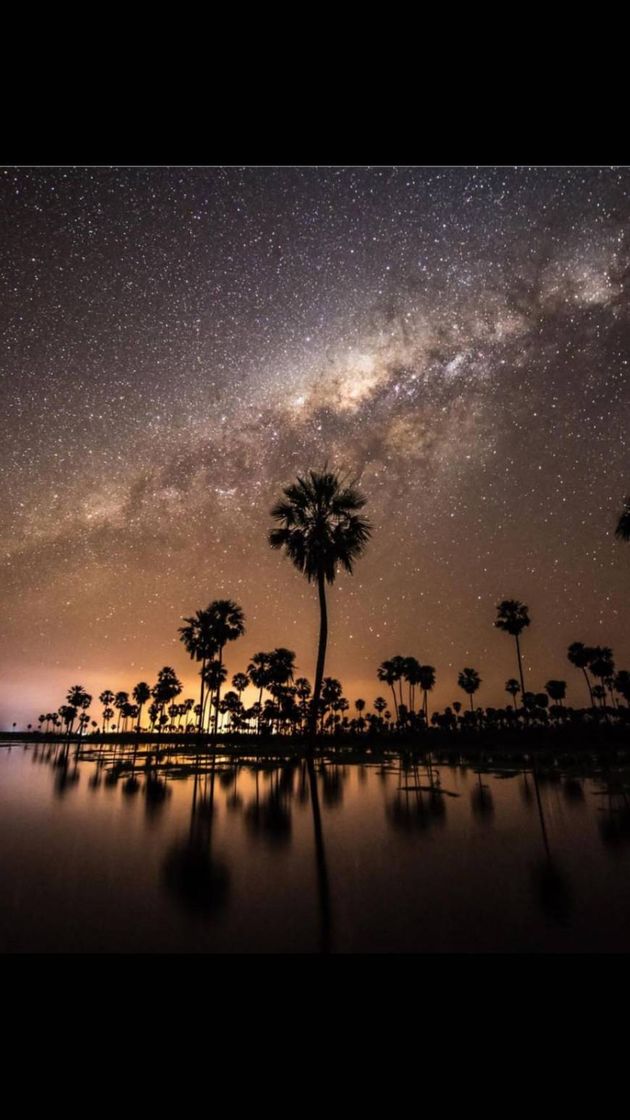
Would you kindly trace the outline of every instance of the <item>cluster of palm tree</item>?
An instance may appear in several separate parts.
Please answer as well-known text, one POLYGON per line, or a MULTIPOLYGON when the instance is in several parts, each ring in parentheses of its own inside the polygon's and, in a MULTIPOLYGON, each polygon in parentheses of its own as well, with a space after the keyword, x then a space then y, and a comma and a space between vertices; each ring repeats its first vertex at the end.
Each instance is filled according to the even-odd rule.
MULTIPOLYGON (((305 677, 295 678, 295 653, 285 648, 254 654, 245 672, 234 674, 231 689, 221 699, 221 689, 228 676, 223 658, 226 645, 245 634, 244 612, 233 600, 215 600, 185 620, 178 633, 191 658, 200 665, 200 696, 197 704, 191 699, 175 704, 183 688, 172 667, 163 667, 154 686, 142 681, 130 693, 105 691, 100 694, 103 733, 118 713, 117 731, 128 729, 129 720, 141 731, 143 707, 151 701, 148 711, 151 729, 218 731, 220 714, 226 717, 232 730, 308 733, 309 739, 327 731, 393 728, 407 729, 429 724, 428 696, 436 681, 436 669, 411 657, 396 656, 382 663, 377 672, 378 680, 391 687, 395 720, 380 695, 374 702, 374 713, 364 716, 365 700, 356 700, 357 718, 345 715, 350 706, 339 681, 324 676, 328 635, 327 590, 341 568, 352 574, 355 561, 362 555, 373 530, 361 513, 365 501, 354 485, 326 468, 321 474, 311 471, 286 488, 270 514, 278 524, 268 535, 271 548, 284 550, 296 568, 316 585, 321 616, 314 687, 305 677), (259 691, 257 703, 245 707, 242 695, 250 684, 259 691), (416 688, 423 692, 420 708, 416 712, 416 688), (407 704, 403 696, 403 680, 408 685, 407 704), (193 725, 188 718, 193 710, 197 721, 193 725), (263 691, 270 694, 263 704, 263 691)), ((521 693, 523 716, 546 710, 550 698, 561 709, 566 693, 566 681, 549 680, 543 694, 526 691, 520 644, 521 632, 531 624, 527 607, 516 600, 504 600, 498 605, 495 626, 515 638, 519 678, 507 680, 506 687, 516 714, 516 696, 521 693)), ((572 643, 568 659, 585 674, 592 706, 605 707, 607 688, 615 705, 614 690, 628 701, 628 671, 622 670, 616 674, 611 649, 572 643), (586 669, 602 683, 593 686, 586 669)), ((40 725, 64 726, 72 734, 77 716, 80 735, 90 722, 87 713, 92 698, 78 684, 69 690, 66 703, 55 713, 40 716, 40 725)), ((473 697, 482 683, 477 669, 466 667, 458 674, 458 686, 470 697, 470 716, 474 715, 473 697)), ((630 499, 626 501, 616 533, 630 540, 630 499)), ((460 702, 445 710, 459 719, 460 702)))

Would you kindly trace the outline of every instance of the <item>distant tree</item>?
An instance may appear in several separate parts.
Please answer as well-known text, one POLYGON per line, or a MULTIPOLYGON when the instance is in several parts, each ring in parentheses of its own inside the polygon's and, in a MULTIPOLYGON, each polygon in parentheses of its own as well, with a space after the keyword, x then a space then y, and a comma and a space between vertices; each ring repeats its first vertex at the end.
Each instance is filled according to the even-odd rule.
POLYGON ((138 706, 138 718, 136 730, 139 732, 141 723, 142 709, 145 703, 149 701, 151 697, 151 688, 146 682, 142 681, 137 684, 133 690, 133 696, 138 706))
POLYGON ((470 710, 473 711, 473 695, 479 688, 482 682, 477 671, 472 668, 464 668, 460 673, 458 677, 458 686, 469 695, 470 701, 470 710))
POLYGON ((436 682, 436 671, 434 667, 427 665, 421 665, 419 673, 419 683, 423 691, 424 697, 424 713, 425 719, 428 724, 428 692, 432 690, 436 682))
POLYGON ((516 710, 516 698, 517 694, 521 691, 518 681, 511 677, 506 683, 505 690, 511 695, 514 707, 516 710))
POLYGON ((404 660, 404 676, 409 685, 409 709, 413 714, 415 706, 415 688, 420 682, 420 676, 421 666, 418 660, 414 657, 406 657, 404 660))
POLYGON ((114 701, 114 707, 119 713, 117 726, 117 730, 119 733, 122 714, 122 710, 125 704, 129 703, 129 693, 122 691, 120 691, 115 694, 114 701))
POLYGON ((630 671, 626 670, 621 670, 616 674, 615 681, 615 687, 618 693, 625 699, 626 703, 630 706, 630 671))
POLYGON ((380 682, 388 684, 391 688, 393 697, 396 716, 396 722, 398 722, 398 703, 394 687, 394 683, 398 679, 396 667, 394 663, 395 659, 391 659, 383 662, 377 671, 377 677, 380 682))
POLYGON ((568 647, 567 656, 569 661, 577 668, 582 669, 587 684, 592 708, 594 705, 593 691, 588 674, 586 670, 593 658, 594 652, 592 648, 586 646, 580 642, 574 642, 568 647))
POLYGON ((589 663, 589 667, 592 674, 600 679, 604 687, 608 681, 614 679, 615 666, 613 658, 613 651, 608 647, 593 647, 591 651, 591 659, 589 663))
POLYGON ((214 629, 214 617, 210 607, 204 610, 197 610, 193 616, 183 619, 186 625, 179 629, 180 640, 184 643, 186 649, 192 659, 201 663, 200 675, 201 679, 198 730, 200 735, 203 725, 205 678, 206 665, 216 654, 217 650, 216 635, 214 629))
POLYGON ((527 606, 515 600, 504 600, 497 607, 498 616, 494 626, 515 637, 517 651, 521 691, 525 694, 525 689, 520 648, 519 637, 523 629, 530 625, 530 620, 527 606))
POLYGON ((328 620, 325 588, 334 582, 339 566, 352 574, 354 562, 362 555, 371 534, 371 524, 359 514, 366 501, 353 486, 344 484, 337 474, 326 471, 320 474, 311 471, 283 490, 283 498, 272 508, 271 515, 281 526, 270 531, 269 542, 272 548, 284 549, 296 568, 311 582, 317 583, 320 609, 320 629, 315 680, 311 705, 310 731, 312 740, 315 735, 324 670, 328 631, 328 620))
POLYGON ((545 689, 549 696, 552 700, 561 704, 566 695, 566 682, 559 680, 549 680, 545 685, 545 689))
POLYGON ((168 718, 165 714, 164 709, 174 698, 182 692, 182 685, 177 676, 174 669, 166 665, 158 674, 157 682, 151 691, 151 695, 158 706, 158 710, 160 714, 159 722, 161 726, 168 723, 168 718))
MULTIPOLYGON (((99 701, 105 709, 110 709, 115 699, 114 693, 110 690, 104 690, 99 697, 99 701)), ((103 730, 106 731, 105 724, 105 712, 103 712, 103 730)), ((113 715, 113 711, 112 714, 109 718, 110 720, 113 715)))

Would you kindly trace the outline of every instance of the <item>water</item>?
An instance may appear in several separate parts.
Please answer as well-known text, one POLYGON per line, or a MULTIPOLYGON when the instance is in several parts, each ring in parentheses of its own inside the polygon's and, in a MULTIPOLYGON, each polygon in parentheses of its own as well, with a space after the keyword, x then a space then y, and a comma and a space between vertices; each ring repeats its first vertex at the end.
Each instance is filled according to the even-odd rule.
POLYGON ((253 765, 218 759, 214 774, 170 771, 155 782, 140 763, 132 783, 91 758, 75 762, 73 745, 66 766, 58 766, 48 744, 0 746, 0 949, 5 952, 383 952, 628 951, 630 947, 630 770, 591 768, 587 777, 583 764, 544 765, 537 776, 503 760, 477 774, 477 763, 422 765, 406 770, 395 754, 384 763, 316 763, 316 797, 306 763, 253 765))

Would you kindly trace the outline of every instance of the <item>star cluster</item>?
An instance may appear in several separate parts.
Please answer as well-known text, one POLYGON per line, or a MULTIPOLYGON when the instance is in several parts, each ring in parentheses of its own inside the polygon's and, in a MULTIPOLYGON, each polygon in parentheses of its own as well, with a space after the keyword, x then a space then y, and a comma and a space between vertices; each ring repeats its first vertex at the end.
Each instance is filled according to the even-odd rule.
POLYGON ((630 555, 613 530, 630 482, 630 198, 630 169, 457 168, 6 168, 0 171, 1 510, 3 514, 0 727, 58 706, 70 684, 81 682, 92 692, 154 680, 161 665, 173 664, 195 696, 195 673, 176 635, 181 618, 215 598, 232 597, 245 609, 248 635, 228 651, 229 672, 243 670, 254 651, 283 644, 296 650, 300 672, 313 678, 318 615, 314 592, 267 543, 270 506, 298 472, 327 463, 357 479, 374 526, 373 541, 352 577, 341 575, 331 593, 331 637, 327 673, 341 677, 349 698, 378 696, 377 664, 397 653, 437 666, 436 706, 458 699, 457 672, 472 664, 482 676, 480 704, 505 703, 503 684, 515 671, 511 646, 493 626, 497 601, 513 597, 528 603, 533 622, 523 642, 527 680, 539 690, 550 676, 567 678, 570 703, 585 702, 565 653, 571 640, 614 646, 618 668, 630 665, 627 619, 630 555))

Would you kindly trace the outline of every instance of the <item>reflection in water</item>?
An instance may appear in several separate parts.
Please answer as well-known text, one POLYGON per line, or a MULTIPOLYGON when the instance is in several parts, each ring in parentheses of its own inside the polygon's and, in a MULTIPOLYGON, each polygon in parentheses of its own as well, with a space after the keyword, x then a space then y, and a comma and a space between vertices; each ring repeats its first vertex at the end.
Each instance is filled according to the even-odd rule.
MULTIPOLYGON (((535 758, 532 764, 532 772, 545 858, 534 863, 531 874, 534 888, 534 896, 544 916, 553 924, 568 926, 574 907, 573 896, 568 877, 552 857, 541 797, 540 786, 540 775, 535 758)), ((553 783, 560 777, 554 772, 553 783)))
POLYGON ((601 774, 602 786, 598 792, 605 800, 604 806, 600 808, 598 827, 599 834, 604 844, 611 849, 619 849, 630 843, 630 802, 628 794, 630 787, 627 776, 623 772, 608 770, 601 774))
POLYGON ((553 924, 568 926, 574 907, 574 903, 568 878, 549 857, 534 864, 532 868, 532 878, 535 897, 543 914, 553 924))
POLYGON ((194 777, 190 824, 188 835, 170 847, 162 866, 162 881, 172 896, 188 912, 201 917, 212 915, 224 908, 228 900, 230 877, 226 865, 212 856, 212 830, 214 815, 214 769, 209 780, 201 783, 197 772, 194 777))
MULTIPOLYGON (((520 764, 510 754, 462 752, 455 756, 379 750, 348 755, 334 743, 323 757, 294 759, 198 752, 167 742, 157 751, 132 742, 105 751, 101 743, 37 743, 30 752, 15 751, 6 773, 28 776, 10 802, 11 782, 0 781, 0 803, 7 807, 29 798, 29 784, 40 790, 27 815, 0 811, 0 843, 26 853, 34 868, 6 889, 0 883, 0 905, 10 916, 12 945, 35 935, 43 915, 26 913, 42 895, 60 927, 71 920, 87 931, 104 926, 120 881, 135 895, 119 892, 121 915, 114 945, 128 944, 127 913, 147 915, 140 945, 225 952, 257 950, 342 951, 466 951, 468 927, 475 948, 630 949, 630 785, 628 774, 610 760, 556 759, 550 749, 520 764), (65 877, 46 873, 47 851, 63 852, 68 845, 68 894, 63 894, 65 877), (37 841, 6 831, 7 820, 15 830, 35 821, 37 841), (462 843, 471 890, 461 890, 462 843), (98 920, 87 908, 102 899, 103 911, 98 920), (80 838, 81 861, 73 859, 80 838), (57 799, 50 814, 50 790, 57 799)), ((71 934, 60 935, 54 946, 77 945, 71 934)))
POLYGON ((478 771, 478 782, 473 788, 471 792, 471 806, 473 813, 477 818, 488 822, 493 818, 495 810, 493 797, 489 785, 481 782, 481 771, 478 771))
POLYGON ((329 883, 316 777, 313 760, 310 755, 305 764, 308 775, 311 799, 314 832, 320 923, 320 953, 325 954, 330 953, 332 948, 332 915, 329 883))
POLYGON ((432 766, 430 758, 426 761, 424 778, 417 758, 401 755, 399 762, 398 779, 398 786, 394 795, 386 804, 386 815, 391 824, 401 831, 414 832, 423 832, 433 823, 445 823, 446 815, 445 796, 456 796, 441 788, 439 772, 432 766))
MULTIPOLYGON (((261 800, 257 781, 255 798, 245 809, 244 819, 250 833, 268 840, 272 846, 285 846, 290 844, 292 828, 290 805, 291 789, 279 779, 284 767, 278 767, 266 775, 270 782, 271 787, 269 793, 261 800)), ((293 767, 289 766, 292 778, 293 767)))

